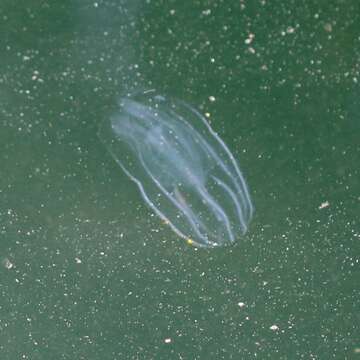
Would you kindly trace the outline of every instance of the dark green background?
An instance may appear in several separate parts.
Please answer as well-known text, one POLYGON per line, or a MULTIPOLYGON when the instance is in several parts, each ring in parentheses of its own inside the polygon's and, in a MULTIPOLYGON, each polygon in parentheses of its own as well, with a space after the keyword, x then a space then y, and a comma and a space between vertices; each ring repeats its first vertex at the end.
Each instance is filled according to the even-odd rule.
POLYGON ((0 7, 0 264, 0 356, 1 360, 32 359, 346 359, 359 358, 360 346, 359 336, 360 148, 360 6, 359 0, 307 1, 220 1, 111 0, 97 1, 26 1, 2 1, 0 7), (256 211, 249 232, 232 247, 208 250, 190 248, 147 209, 133 183, 121 171, 96 136, 98 124, 115 110, 117 97, 153 88, 166 95, 176 96, 211 114, 211 124, 234 152, 247 179, 256 211))

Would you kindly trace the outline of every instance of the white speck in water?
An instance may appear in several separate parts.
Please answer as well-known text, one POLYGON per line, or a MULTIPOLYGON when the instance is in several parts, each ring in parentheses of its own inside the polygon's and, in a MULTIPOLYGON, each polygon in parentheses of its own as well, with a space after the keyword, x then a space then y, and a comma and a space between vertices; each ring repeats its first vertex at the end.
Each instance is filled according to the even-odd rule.
POLYGON ((329 201, 324 201, 326 202, 322 202, 318 208, 321 209, 329 207, 330 205, 329 201))
POLYGON ((14 265, 8 258, 4 258, 2 262, 2 264, 5 268, 10 270, 11 269, 15 266, 14 265))
POLYGON ((245 44, 251 44, 255 37, 255 34, 251 33, 247 36, 249 37, 245 40, 245 44))

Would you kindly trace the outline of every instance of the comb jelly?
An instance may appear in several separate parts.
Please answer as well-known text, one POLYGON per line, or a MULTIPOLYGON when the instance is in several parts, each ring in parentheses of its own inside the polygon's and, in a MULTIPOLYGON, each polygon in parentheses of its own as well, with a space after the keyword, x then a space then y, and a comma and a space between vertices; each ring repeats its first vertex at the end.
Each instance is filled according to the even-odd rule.
POLYGON ((137 186, 145 202, 177 234, 191 244, 206 247, 220 246, 233 243, 246 232, 253 213, 253 207, 246 182, 233 155, 225 143, 210 126, 202 114, 190 105, 180 100, 168 98, 150 91, 137 96, 120 98, 117 112, 101 123, 98 135, 110 154, 126 174, 137 186))

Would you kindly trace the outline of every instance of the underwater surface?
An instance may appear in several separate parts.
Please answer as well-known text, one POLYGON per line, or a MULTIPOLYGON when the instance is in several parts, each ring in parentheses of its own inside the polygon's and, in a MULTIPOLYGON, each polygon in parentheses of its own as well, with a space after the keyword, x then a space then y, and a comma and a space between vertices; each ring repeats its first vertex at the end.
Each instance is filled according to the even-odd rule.
POLYGON ((0 359, 89 359, 353 359, 359 356, 359 305, 360 121, 360 69, 359 4, 356 0, 327 2, 267 1, 127 1, 123 0, 40 2, 30 0, 25 3, 6 2, 0 7, 2 43, 0 86, 0 198, 0 359), (145 197, 135 179, 139 180, 149 201, 145 197))

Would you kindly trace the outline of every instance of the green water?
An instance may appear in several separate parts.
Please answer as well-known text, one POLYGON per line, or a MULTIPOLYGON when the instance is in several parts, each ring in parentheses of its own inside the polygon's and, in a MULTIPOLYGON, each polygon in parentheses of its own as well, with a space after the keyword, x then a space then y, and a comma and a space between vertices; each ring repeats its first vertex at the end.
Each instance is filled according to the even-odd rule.
POLYGON ((339 1, 159 1, 33 1, 3 2, 0 6, 1 57, 0 94, 0 359, 105 359, 356 359, 360 352, 359 328, 360 156, 360 4, 357 0, 339 1), (114 111, 118 97, 152 88, 187 101, 210 115, 211 124, 236 155, 247 179, 256 211, 248 233, 232 247, 208 250, 190 248, 146 208, 135 185, 123 174, 96 136, 98 123, 114 111))

